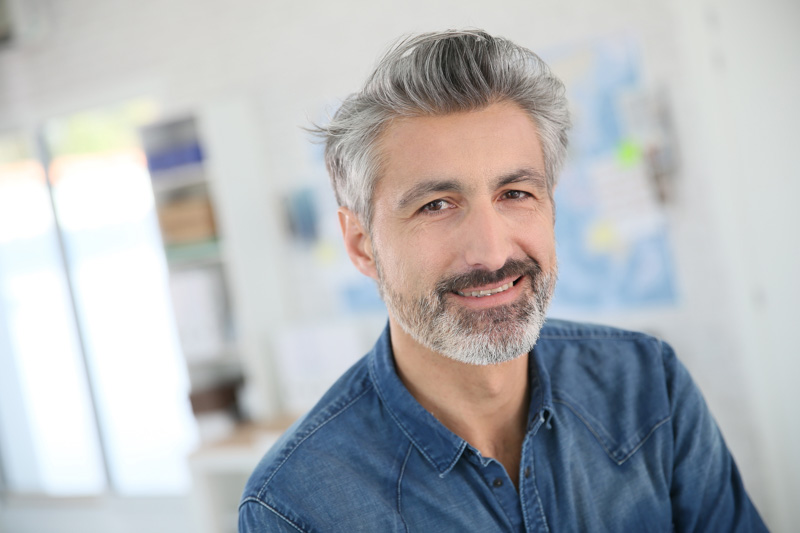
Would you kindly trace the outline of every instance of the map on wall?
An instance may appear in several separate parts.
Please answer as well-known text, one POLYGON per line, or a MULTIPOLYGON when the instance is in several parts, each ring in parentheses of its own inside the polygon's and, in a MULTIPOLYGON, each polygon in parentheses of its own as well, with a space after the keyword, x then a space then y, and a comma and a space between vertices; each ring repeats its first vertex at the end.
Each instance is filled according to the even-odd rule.
POLYGON ((644 85, 637 41, 627 36, 618 36, 558 50, 544 58, 567 86, 573 120, 569 155, 555 194, 557 210, 556 235, 559 260, 559 278, 552 309, 554 313, 610 311, 670 305, 676 301, 676 291, 664 207, 669 195, 663 185, 674 169, 674 147, 657 101, 644 85))

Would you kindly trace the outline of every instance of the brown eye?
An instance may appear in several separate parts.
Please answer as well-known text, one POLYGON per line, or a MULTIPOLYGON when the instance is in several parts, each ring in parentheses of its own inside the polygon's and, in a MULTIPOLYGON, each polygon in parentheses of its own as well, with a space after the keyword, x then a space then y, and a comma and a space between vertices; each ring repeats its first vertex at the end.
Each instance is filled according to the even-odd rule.
POLYGON ((512 190, 505 193, 506 198, 513 200, 519 200, 524 199, 530 197, 529 193, 517 190, 512 190))
POLYGON ((423 211, 432 212, 440 211, 446 208, 447 204, 446 200, 439 199, 428 203, 423 206, 421 210, 423 211))

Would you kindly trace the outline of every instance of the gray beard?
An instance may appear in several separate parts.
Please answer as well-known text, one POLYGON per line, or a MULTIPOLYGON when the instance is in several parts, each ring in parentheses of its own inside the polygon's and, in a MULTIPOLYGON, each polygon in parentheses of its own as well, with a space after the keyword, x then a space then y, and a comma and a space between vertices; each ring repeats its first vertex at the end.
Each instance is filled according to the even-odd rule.
POLYGON ((378 285, 382 297, 395 321, 417 342, 431 350, 463 363, 475 365, 492 365, 512 360, 530 351, 537 341, 556 282, 556 272, 544 273, 536 261, 529 257, 526 261, 510 260, 497 272, 476 271, 441 280, 432 294, 414 298, 408 298, 398 293, 385 283, 380 264, 376 256, 376 264, 379 278, 378 285), (505 279, 512 275, 525 275, 518 283, 529 283, 531 294, 515 303, 484 310, 476 310, 455 305, 450 296, 452 292, 473 286, 488 284, 505 279))

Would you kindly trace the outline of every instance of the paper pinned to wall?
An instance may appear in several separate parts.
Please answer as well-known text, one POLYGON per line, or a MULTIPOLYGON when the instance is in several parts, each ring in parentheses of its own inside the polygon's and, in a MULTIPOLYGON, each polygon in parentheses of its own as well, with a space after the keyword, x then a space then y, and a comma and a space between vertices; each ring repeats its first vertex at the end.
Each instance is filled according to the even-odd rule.
POLYGON ((335 381, 342 374, 364 354, 364 348, 358 328, 344 323, 300 326, 289 327, 281 336, 278 342, 277 362, 285 410, 291 413, 300 414, 309 410, 335 381))

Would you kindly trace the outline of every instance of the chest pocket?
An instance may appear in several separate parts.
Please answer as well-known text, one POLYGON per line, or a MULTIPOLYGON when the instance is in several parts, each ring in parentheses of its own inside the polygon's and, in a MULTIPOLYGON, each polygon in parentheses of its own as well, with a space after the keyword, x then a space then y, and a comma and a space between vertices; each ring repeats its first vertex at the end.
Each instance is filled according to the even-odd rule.
POLYGON ((668 422, 670 418, 667 404, 653 406, 653 401, 659 398, 644 398, 640 399, 646 407, 642 409, 642 404, 628 404, 611 411, 601 408, 595 403, 585 408, 580 402, 564 392, 554 390, 553 397, 554 403, 563 405, 581 420, 610 458, 620 466, 635 453, 659 427, 668 422), (651 407, 659 407, 649 412, 651 407))
POLYGON ((564 406, 582 422, 613 461, 620 465, 629 459, 655 431, 670 420, 670 409, 660 343, 653 338, 573 339, 568 342, 551 344, 552 365, 550 369, 553 402, 564 406))

